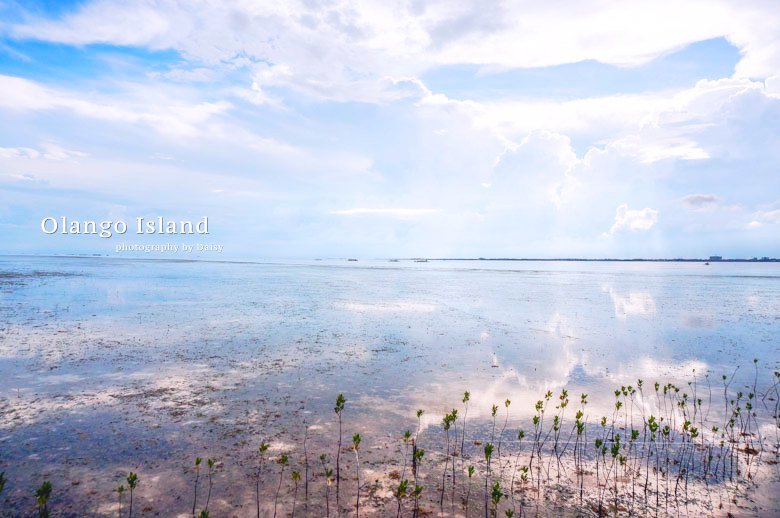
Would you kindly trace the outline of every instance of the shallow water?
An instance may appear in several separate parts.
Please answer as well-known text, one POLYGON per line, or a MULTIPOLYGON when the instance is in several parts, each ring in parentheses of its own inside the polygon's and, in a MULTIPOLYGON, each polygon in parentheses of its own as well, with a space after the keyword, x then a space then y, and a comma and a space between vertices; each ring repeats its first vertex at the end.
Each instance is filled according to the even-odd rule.
MULTIPOLYGON (((374 261, 323 261, 224 263, 58 257, 5 257, 0 257, 0 466, 10 480, 3 495, 10 506, 26 505, 33 486, 47 476, 59 475, 59 500, 72 510, 89 500, 92 513, 109 513, 116 477, 132 468, 157 477, 181 477, 195 454, 219 456, 225 466, 222 477, 236 477, 229 467, 248 465, 259 438, 274 437, 275 449, 296 448, 292 436, 300 437, 304 422, 311 427, 313 447, 325 448, 333 428, 332 402, 339 391, 346 394, 348 429, 363 434, 367 446, 385 444, 416 424, 414 410, 424 408, 423 428, 438 425, 444 413, 459 404, 464 390, 472 391, 469 413, 475 435, 486 433, 491 405, 511 399, 510 428, 526 421, 533 414, 533 403, 546 391, 569 387, 571 394, 590 393, 593 416, 608 412, 614 388, 643 380, 684 383, 695 378, 701 394, 716 392, 722 374, 734 375, 734 387, 770 384, 780 359, 780 263, 645 263, 433 261, 427 263, 374 261)), ((171 490, 151 489, 144 496, 150 512, 172 512, 176 482, 171 490)), ((238 514, 247 497, 240 488, 220 495, 218 503, 238 514)))

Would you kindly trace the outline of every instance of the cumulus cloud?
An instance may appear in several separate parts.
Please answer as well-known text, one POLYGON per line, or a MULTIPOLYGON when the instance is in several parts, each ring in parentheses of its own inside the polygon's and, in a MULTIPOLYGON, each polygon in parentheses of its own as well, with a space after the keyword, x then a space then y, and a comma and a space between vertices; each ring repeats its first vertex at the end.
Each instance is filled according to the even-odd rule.
POLYGON ((646 231, 652 228, 658 222, 658 211, 651 208, 646 208, 639 210, 635 210, 629 209, 628 205, 624 203, 618 206, 616 210, 615 222, 606 234, 610 236, 622 231, 646 231))

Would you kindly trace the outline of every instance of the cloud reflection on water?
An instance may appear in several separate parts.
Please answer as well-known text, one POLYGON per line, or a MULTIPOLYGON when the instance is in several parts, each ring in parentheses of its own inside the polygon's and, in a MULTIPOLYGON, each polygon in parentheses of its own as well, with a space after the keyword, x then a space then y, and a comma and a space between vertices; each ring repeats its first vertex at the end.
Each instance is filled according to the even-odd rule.
POLYGON ((652 317, 656 315, 656 304, 652 295, 648 292, 636 291, 632 291, 625 295, 618 293, 613 287, 609 286, 604 288, 609 294, 612 300, 614 307, 615 316, 621 319, 625 319, 630 316, 652 317))

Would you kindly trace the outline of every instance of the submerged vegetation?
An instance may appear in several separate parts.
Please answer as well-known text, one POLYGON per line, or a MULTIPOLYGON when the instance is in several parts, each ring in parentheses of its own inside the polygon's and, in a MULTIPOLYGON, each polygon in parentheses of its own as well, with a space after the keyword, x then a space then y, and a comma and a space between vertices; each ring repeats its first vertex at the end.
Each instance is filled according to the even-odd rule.
MULTIPOLYGON (((329 516, 353 512, 350 504, 340 505, 340 481, 354 494, 354 513, 357 517, 364 506, 400 516, 423 516, 435 511, 470 516, 522 516, 561 508, 596 516, 631 515, 639 511, 656 514, 688 514, 698 510, 714 513, 736 503, 739 493, 759 488, 760 467, 777 465, 780 454, 780 372, 775 372, 769 386, 758 386, 758 359, 752 385, 733 391, 734 374, 721 376, 717 383, 695 372, 685 385, 655 382, 651 386, 641 379, 615 389, 605 416, 590 411, 591 395, 583 393, 572 401, 566 388, 548 391, 533 404, 532 420, 512 420, 509 398, 504 403, 503 426, 496 427, 497 405, 490 407, 490 421, 472 423, 467 436, 466 422, 472 393, 464 391, 461 433, 457 434, 458 409, 445 413, 438 427, 422 428, 423 409, 416 410, 416 430, 404 432, 397 444, 398 457, 388 497, 377 494, 377 485, 361 469, 362 435, 353 433, 354 477, 340 475, 343 418, 350 427, 347 399, 339 393, 334 408, 338 432, 334 474, 325 452, 319 456, 320 467, 309 474, 307 452, 299 460, 292 450, 268 458, 270 442, 260 441, 257 465, 253 468, 256 516, 268 516, 270 505, 261 489, 268 478, 274 479, 273 516, 295 514, 301 483, 306 489, 303 496, 304 513, 329 516), (276 461, 278 473, 265 473, 265 460, 276 461), (336 484, 336 509, 331 508, 331 485, 336 484), (424 435, 429 453, 420 447, 424 435), (466 445, 483 447, 466 452, 466 445), (310 502, 309 481, 315 498, 310 502), (292 469, 298 461, 304 469, 292 469)), ((118 517, 132 516, 139 475, 130 471, 124 482, 115 488, 118 517)), ((49 516, 53 485, 45 480, 35 493, 38 517, 49 516)), ((217 468, 216 460, 208 457, 206 501, 197 517, 208 517, 217 468)), ((198 508, 202 458, 195 457, 191 512, 194 517, 198 508)), ((10 476, 3 471, 0 475, 0 497, 10 476)))

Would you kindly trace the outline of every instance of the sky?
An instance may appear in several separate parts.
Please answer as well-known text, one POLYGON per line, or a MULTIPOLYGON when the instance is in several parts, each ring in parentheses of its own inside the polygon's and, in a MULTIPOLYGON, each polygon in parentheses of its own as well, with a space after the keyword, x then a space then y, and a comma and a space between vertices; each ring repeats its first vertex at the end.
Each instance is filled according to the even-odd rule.
POLYGON ((223 257, 537 257, 780 257, 780 10, 775 0, 531 1, 332 1, 165 0, 0 1, 0 253, 112 253, 118 243, 180 242, 170 237, 45 235, 40 228, 43 217, 133 222, 137 216, 195 220, 208 215, 210 235, 200 241, 224 245, 223 257))

